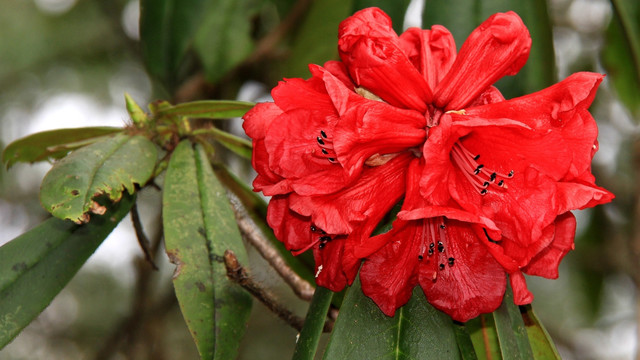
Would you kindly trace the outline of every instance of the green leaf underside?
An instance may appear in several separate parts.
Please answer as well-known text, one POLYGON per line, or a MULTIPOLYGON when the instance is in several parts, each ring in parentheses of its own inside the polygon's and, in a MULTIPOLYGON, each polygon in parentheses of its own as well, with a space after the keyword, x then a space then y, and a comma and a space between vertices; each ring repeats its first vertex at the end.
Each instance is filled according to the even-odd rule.
POLYGON ((537 317, 531 305, 526 305, 526 312, 522 313, 533 355, 534 359, 553 359, 562 360, 550 336, 537 317))
POLYGON ((265 200, 256 193, 240 179, 227 168, 223 166, 217 166, 215 170, 220 179, 230 191, 234 193, 240 200, 252 219, 273 245, 284 259, 288 266, 304 279, 311 283, 315 283, 314 273, 316 267, 311 250, 297 256, 293 256, 290 251, 285 248, 284 244, 276 239, 273 231, 266 222, 267 206, 265 200))
POLYGON ((71 279, 88 258, 129 211, 134 201, 133 197, 126 196, 110 208, 105 215, 93 217, 89 223, 81 225, 55 218, 51 218, 6 244, 0 247, 0 349, 7 344, 46 307, 71 279))
POLYGON ((524 360, 533 359, 533 356, 526 328, 518 306, 513 303, 513 296, 511 288, 508 287, 501 305, 493 314, 497 335, 500 346, 500 350, 504 359, 522 359, 524 360))
POLYGON ((186 140, 180 143, 173 152, 166 174, 163 195, 163 222, 165 234, 165 245, 168 256, 177 267, 173 279, 174 286, 183 316, 195 342, 202 359, 234 359, 237 354, 237 348, 244 332, 251 306, 251 298, 239 287, 228 280, 222 257, 226 249, 233 250, 241 263, 247 264, 247 257, 234 217, 224 190, 216 178, 205 154, 200 147, 194 150, 190 142, 186 140))
POLYGON ((111 200, 116 201, 121 197, 125 189, 132 195, 135 191, 135 184, 144 185, 152 176, 157 157, 157 151, 155 145, 145 137, 122 134, 118 134, 77 150, 55 164, 45 177, 42 183, 40 193, 40 200, 44 208, 55 216, 62 219, 68 219, 78 222, 86 220, 86 215, 93 205, 93 197, 105 193, 111 200))
POLYGON ((420 289, 416 286, 412 297, 406 305, 397 310, 394 317, 388 317, 381 312, 377 305, 362 293, 358 278, 347 292, 323 359, 461 359, 458 349, 454 325, 450 317, 429 305, 420 289))
POLYGON ((256 104, 250 102, 223 100, 201 100, 203 101, 198 101, 183 103, 168 107, 161 110, 156 114, 159 116, 180 116, 192 118, 224 119, 238 117, 242 116, 256 104))
POLYGON ((8 169, 18 162, 31 163, 53 159, 58 159, 66 156, 68 152, 87 145, 99 140, 101 136, 107 135, 122 131, 122 128, 112 127, 86 127, 84 128, 76 128, 60 129, 33 134, 17 140, 9 144, 4 150, 2 154, 2 160, 8 169))
POLYGON ((317 349, 320 337, 322 333, 332 299, 333 295, 332 291, 323 287, 316 287, 316 289, 307 314, 303 328, 297 341, 293 357, 293 360, 313 360, 317 349))

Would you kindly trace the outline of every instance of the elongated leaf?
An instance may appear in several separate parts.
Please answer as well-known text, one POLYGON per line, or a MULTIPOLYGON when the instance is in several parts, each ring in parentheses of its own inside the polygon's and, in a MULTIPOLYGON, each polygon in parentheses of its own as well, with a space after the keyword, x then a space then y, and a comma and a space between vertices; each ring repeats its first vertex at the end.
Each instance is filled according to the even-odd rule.
POLYGON ((463 324, 455 324, 454 328, 456 335, 458 347, 460 351, 463 360, 477 360, 478 358, 472 341, 469 333, 466 328, 463 324))
POLYGON ((205 71, 206 77, 209 81, 214 83, 248 56, 253 48, 253 41, 251 37, 251 18, 257 10, 259 3, 251 0, 209 0, 204 20, 195 37, 194 47, 200 58, 205 71))
POLYGON ((465 323, 465 327, 470 336, 477 355, 478 359, 483 360, 496 360, 502 358, 498 337, 496 332, 495 323, 491 314, 481 314, 480 316, 465 323))
POLYGON ((113 201, 120 199, 124 190, 131 194, 135 193, 135 185, 143 185, 149 180, 153 173, 157 156, 157 151, 155 145, 144 137, 119 134, 107 138, 78 150, 56 163, 43 180, 40 193, 40 200, 45 209, 58 218, 82 222, 88 220, 88 211, 98 213, 102 210, 92 199, 97 196, 104 193, 113 201))
POLYGON ((316 353, 317 348, 327 317, 328 310, 333 296, 332 291, 322 287, 317 287, 316 289, 305 320, 304 326, 297 341, 293 357, 294 360, 304 360, 306 359, 313 360, 316 353))
POLYGON ((161 109, 157 114, 157 116, 181 116, 193 118, 223 119, 243 116, 246 112, 252 108, 255 104, 250 102, 223 100, 201 100, 203 101, 198 101, 183 103, 161 109))
POLYGON ((337 45, 338 27, 340 22, 350 15, 353 8, 353 4, 354 0, 327 0, 313 2, 305 19, 305 21, 297 32, 291 48, 291 56, 282 65, 282 72, 285 77, 300 77, 309 78, 308 64, 323 64, 327 61, 337 58, 338 54, 337 45))
POLYGON ((640 71, 640 3, 635 0, 612 0, 614 11, 612 20, 606 33, 606 42, 602 54, 604 65, 620 99, 634 115, 637 121, 640 117, 640 71))
POLYGON ((405 15, 408 6, 411 1, 409 0, 355 0, 353 12, 369 7, 377 7, 381 9, 391 17, 394 30, 399 34, 403 31, 403 27, 405 15))
POLYGON ((236 357, 238 346, 244 332, 251 305, 251 298, 240 288, 228 280, 222 258, 225 250, 230 249, 235 252, 240 262, 247 263, 247 256, 234 217, 224 190, 216 178, 205 154, 201 149, 194 150, 190 142, 186 140, 180 143, 173 153, 166 174, 163 195, 163 219, 166 251, 171 261, 177 266, 173 279, 174 287, 182 312, 202 359, 232 359, 236 357))
POLYGON ((561 358, 551 338, 546 330, 539 320, 531 305, 526 305, 526 312, 522 313, 528 336, 531 346, 534 358, 537 359, 555 359, 560 360, 561 358))
POLYGON ((88 127, 84 128, 78 128, 60 129, 33 134, 17 140, 9 144, 4 150, 2 154, 2 160, 8 169, 18 162, 32 163, 52 159, 58 159, 65 156, 71 151, 99 140, 101 136, 107 135, 122 131, 122 128, 110 127, 88 127))
POLYGON ((504 359, 532 359, 533 356, 526 329, 518 306, 513 303, 513 295, 510 287, 508 287, 501 305, 493 314, 497 334, 500 346, 500 350, 504 359))
POLYGON ((193 43, 193 38, 203 19, 207 1, 203 0, 140 0, 140 26, 141 48, 144 61, 149 73, 161 80, 166 87, 170 90, 180 82, 181 78, 179 70, 189 47, 193 43))
POLYGON ((55 218, 51 218, 29 231, 0 247, 0 349, 6 345, 48 305, 70 280, 82 265, 126 214, 133 204, 133 198, 125 195, 120 202, 112 206, 105 215, 94 217, 88 224, 80 225, 55 218))
POLYGON ((453 322, 449 316, 435 309, 428 304, 421 290, 417 286, 408 304, 397 310, 395 317, 388 317, 381 312, 377 305, 362 293, 359 280, 356 280, 347 292, 328 345, 324 355, 324 359, 436 359, 460 359, 453 322))
POLYGON ((212 137, 221 144, 228 149, 240 156, 250 160, 252 155, 252 143, 249 141, 214 127, 209 128, 196 130, 192 132, 193 135, 197 135, 204 134, 208 135, 212 137))

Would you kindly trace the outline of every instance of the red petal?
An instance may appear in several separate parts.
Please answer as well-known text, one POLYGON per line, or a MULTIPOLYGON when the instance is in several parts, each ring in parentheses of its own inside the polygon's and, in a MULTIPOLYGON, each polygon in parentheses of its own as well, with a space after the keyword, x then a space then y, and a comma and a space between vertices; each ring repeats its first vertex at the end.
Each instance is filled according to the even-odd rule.
POLYGON ((387 102, 395 106, 418 110, 422 112, 426 111, 426 104, 430 102, 432 95, 424 79, 408 58, 401 48, 398 36, 391 27, 391 20, 383 11, 377 8, 367 8, 356 13, 342 22, 339 29, 339 40, 338 44, 340 56, 356 83, 377 95, 387 102))
POLYGON ((509 274, 510 283, 513 291, 514 299, 514 303, 517 305, 523 305, 530 304, 533 300, 533 294, 528 290, 526 285, 526 281, 522 272, 519 271, 509 274))
POLYGON ((506 288, 506 278, 504 270, 489 253, 476 233, 468 224, 456 221, 446 221, 446 240, 444 253, 433 255, 434 259, 430 261, 423 261, 419 268, 419 282, 429 302, 435 307, 450 315, 454 320, 464 322, 477 316, 482 313, 488 313, 497 309, 501 302, 506 288), (456 259, 453 266, 448 265, 448 257, 456 259), (441 271, 440 264, 445 264, 441 271), (436 260, 437 255, 441 258, 436 260))
POLYGON ((456 57, 456 48, 454 39, 450 32, 444 27, 439 25, 435 25, 429 30, 424 30, 417 28, 410 28, 400 35, 400 45, 409 59, 420 72, 423 76, 431 90, 435 89, 440 80, 447 74, 456 57))
POLYGON ((373 300, 387 316, 393 316, 397 308, 403 306, 411 297, 413 289, 418 282, 417 271, 419 250, 423 243, 421 221, 405 222, 396 221, 393 230, 386 236, 391 240, 381 249, 365 260, 360 272, 363 293, 373 300))
POLYGON ((369 232, 361 234, 367 237, 380 220, 401 198, 405 191, 405 178, 406 170, 411 159, 411 155, 406 154, 398 156, 384 165, 365 169, 357 182, 341 191, 332 194, 319 196, 300 196, 295 193, 291 195, 291 209, 300 214, 311 217, 313 222, 326 232, 334 234, 348 234, 354 231, 355 224, 366 221, 369 232))
POLYGON ((314 247, 314 257, 316 265, 316 272, 315 276, 317 284, 336 292, 340 291, 348 284, 352 283, 356 275, 361 261, 352 255, 345 249, 345 242, 344 238, 334 238, 333 240, 325 244, 324 248, 314 247))
POLYGON ((575 217, 569 212, 559 216, 555 223, 555 231, 554 238, 551 244, 530 261, 530 263, 522 269, 527 274, 545 277, 545 278, 556 279, 558 276, 558 267, 561 260, 568 252, 574 248, 574 240, 576 225, 575 217))
POLYGON ((531 44, 529 33, 519 16, 513 12, 497 13, 489 18, 473 31, 462 46, 454 64, 449 72, 434 91, 434 102, 437 107, 447 110, 457 110, 465 108, 487 88, 503 76, 516 74, 527 60, 531 44))
POLYGON ((356 176, 360 171, 365 161, 375 154, 391 154, 403 151, 413 147, 418 146, 424 142, 426 121, 423 114, 416 111, 400 109, 382 102, 367 99, 348 89, 333 76, 325 75, 326 88, 333 100, 340 117, 334 133, 334 147, 339 161, 350 177, 356 176))
POLYGON ((289 196, 282 195, 272 197, 269 203, 267 211, 267 221, 269 225, 273 230, 276 238, 283 242, 288 250, 298 250, 309 246, 312 242, 310 227, 311 223, 310 218, 296 213, 290 210, 289 205, 289 196))

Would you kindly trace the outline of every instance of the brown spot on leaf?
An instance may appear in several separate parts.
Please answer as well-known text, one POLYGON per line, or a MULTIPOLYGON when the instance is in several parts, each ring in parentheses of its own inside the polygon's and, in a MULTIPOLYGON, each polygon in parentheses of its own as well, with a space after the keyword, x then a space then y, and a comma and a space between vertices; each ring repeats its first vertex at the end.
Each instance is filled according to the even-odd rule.
POLYGON ((24 262, 19 262, 21 263, 17 263, 12 266, 12 270, 17 272, 19 271, 23 271, 27 269, 27 264, 24 262))
POLYGON ((78 191, 80 190, 75 189, 71 191, 71 194, 74 196, 78 196, 80 192, 78 191))
POLYGON ((177 266, 172 277, 172 279, 176 279, 180 274, 183 264, 180 259, 179 255, 179 251, 176 249, 174 250, 169 250, 167 251, 167 255, 169 259, 170 262, 177 266))
POLYGON ((99 215, 103 215, 106 213, 107 209, 106 207, 101 205, 95 201, 93 201, 90 208, 90 211, 95 214, 99 215))
POLYGON ((200 283, 199 281, 195 283, 196 286, 200 292, 205 292, 206 290, 206 289, 205 285, 201 282, 200 283))

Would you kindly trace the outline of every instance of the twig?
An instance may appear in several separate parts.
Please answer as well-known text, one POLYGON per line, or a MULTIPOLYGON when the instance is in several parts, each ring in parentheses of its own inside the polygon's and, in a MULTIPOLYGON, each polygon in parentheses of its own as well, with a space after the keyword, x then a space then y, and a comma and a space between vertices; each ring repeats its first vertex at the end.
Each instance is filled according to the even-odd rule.
POLYGON ((241 286, 255 297, 274 313, 288 324, 300 332, 304 324, 304 319, 294 314, 283 306, 279 304, 273 295, 272 295, 256 283, 250 278, 246 271, 238 261, 233 251, 227 249, 224 254, 224 261, 227 272, 227 276, 234 282, 241 286))
POLYGON ((309 302, 312 298, 315 290, 311 284, 299 276, 287 265, 285 261, 275 249, 271 246, 269 242, 259 231, 253 222, 244 211, 240 211, 235 203, 232 202, 233 208, 239 228, 245 239, 255 247, 261 255, 278 273, 291 288, 298 297, 309 302))
POLYGON ((154 262, 153 257, 149 248, 150 242, 143 229, 136 203, 134 203, 132 207, 130 212, 132 221, 135 231, 138 242, 144 254, 145 260, 151 265, 154 270, 158 270, 158 268, 154 262))

